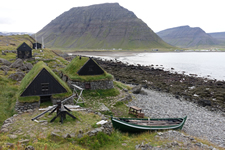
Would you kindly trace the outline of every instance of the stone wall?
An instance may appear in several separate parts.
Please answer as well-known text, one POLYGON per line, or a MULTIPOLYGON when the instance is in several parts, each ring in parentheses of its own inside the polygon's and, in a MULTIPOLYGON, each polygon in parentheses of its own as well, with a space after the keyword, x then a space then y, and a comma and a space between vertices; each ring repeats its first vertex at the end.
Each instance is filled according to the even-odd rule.
POLYGON ((16 104, 15 109, 18 113, 29 112, 35 110, 33 109, 38 109, 40 106, 40 101, 31 103, 25 102, 20 102, 17 100, 16 104))
POLYGON ((73 88, 72 84, 74 84, 84 89, 98 90, 99 89, 110 89, 114 88, 113 81, 114 80, 103 80, 88 82, 83 82, 73 81, 69 79, 66 75, 60 74, 61 79, 68 84, 68 85, 72 90, 73 88))

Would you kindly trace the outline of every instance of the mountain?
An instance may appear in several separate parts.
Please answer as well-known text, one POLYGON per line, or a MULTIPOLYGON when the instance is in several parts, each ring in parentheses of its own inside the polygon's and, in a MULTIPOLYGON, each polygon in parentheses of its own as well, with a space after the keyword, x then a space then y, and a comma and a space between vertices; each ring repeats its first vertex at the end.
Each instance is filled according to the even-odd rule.
POLYGON ((205 48, 209 46, 217 45, 218 43, 219 42, 200 28, 198 27, 192 28, 188 26, 179 26, 181 27, 177 27, 164 30, 157 33, 157 35, 163 39, 166 42, 174 46, 185 48, 205 48))
POLYGON ((32 35, 34 33, 26 32, 0 32, 0 35, 8 36, 9 35, 23 35, 27 34, 28 35, 32 35))
POLYGON ((219 41, 219 43, 224 45, 225 43, 225 32, 218 32, 214 33, 208 33, 210 36, 219 41))
POLYGON ((48 24, 36 34, 39 41, 44 37, 44 42, 46 47, 56 48, 61 49, 138 49, 161 48, 171 48, 172 46, 167 44, 160 38, 140 19, 132 12, 122 7, 117 3, 104 3, 106 4, 101 4, 84 7, 75 7, 65 12, 57 17, 48 24))

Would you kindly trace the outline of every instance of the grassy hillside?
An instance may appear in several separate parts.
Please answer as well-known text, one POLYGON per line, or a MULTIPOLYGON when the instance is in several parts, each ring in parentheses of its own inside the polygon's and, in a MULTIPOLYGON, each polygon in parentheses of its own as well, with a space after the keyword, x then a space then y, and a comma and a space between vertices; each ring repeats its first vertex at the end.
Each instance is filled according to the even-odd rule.
POLYGON ((31 48, 32 47, 34 46, 32 45, 35 41, 31 36, 27 35, 12 35, 8 36, 0 36, 0 50, 16 50, 16 48, 24 42, 28 44, 31 48))

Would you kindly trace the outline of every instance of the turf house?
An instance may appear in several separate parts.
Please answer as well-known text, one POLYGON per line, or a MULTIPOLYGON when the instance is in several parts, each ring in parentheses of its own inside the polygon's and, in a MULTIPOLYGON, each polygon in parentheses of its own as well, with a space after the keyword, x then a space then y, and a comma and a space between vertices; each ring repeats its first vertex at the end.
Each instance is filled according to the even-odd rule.
POLYGON ((33 49, 36 49, 37 46, 37 49, 41 49, 42 48, 42 44, 40 43, 33 43, 33 49))
POLYGON ((32 48, 29 46, 24 42, 17 48, 17 58, 26 59, 28 58, 32 58, 32 48))
POLYGON ((105 71, 98 65, 94 59, 87 57, 76 56, 67 66, 66 68, 62 70, 62 72, 60 76, 61 77, 63 81, 67 82, 67 83, 72 89, 72 86, 70 85, 74 84, 82 88, 87 90, 88 89, 94 90, 101 89, 110 89, 114 88, 113 83, 113 76, 105 71))
MULTIPOLYGON (((34 66, 29 72, 23 79, 21 82, 17 95, 17 100, 18 98, 17 105, 17 109, 23 109, 26 104, 27 109, 32 109, 37 108, 41 105, 39 104, 48 101, 52 102, 52 104, 55 104, 57 100, 62 100, 72 95, 72 91, 71 90, 66 83, 61 80, 43 61, 41 61, 34 65, 34 66)), ((73 104, 73 100, 69 101, 67 102, 73 104)))

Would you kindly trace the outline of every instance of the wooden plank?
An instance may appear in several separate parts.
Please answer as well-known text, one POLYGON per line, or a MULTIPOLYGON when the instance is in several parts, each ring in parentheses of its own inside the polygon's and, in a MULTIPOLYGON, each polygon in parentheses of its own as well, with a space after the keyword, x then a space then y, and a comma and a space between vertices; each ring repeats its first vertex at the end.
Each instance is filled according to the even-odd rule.
POLYGON ((129 107, 138 111, 142 110, 142 109, 135 106, 131 106, 129 107))

